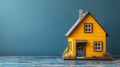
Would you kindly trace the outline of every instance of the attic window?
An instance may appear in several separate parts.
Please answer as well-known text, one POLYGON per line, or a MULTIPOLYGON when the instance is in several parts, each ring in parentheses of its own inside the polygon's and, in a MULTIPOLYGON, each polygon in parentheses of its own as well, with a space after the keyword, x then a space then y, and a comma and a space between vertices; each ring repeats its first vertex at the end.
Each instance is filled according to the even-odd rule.
POLYGON ((92 32, 92 23, 85 23, 84 26, 84 32, 89 32, 87 33, 92 32))
POLYGON ((102 42, 97 41, 95 42, 94 43, 94 51, 102 51, 102 42))

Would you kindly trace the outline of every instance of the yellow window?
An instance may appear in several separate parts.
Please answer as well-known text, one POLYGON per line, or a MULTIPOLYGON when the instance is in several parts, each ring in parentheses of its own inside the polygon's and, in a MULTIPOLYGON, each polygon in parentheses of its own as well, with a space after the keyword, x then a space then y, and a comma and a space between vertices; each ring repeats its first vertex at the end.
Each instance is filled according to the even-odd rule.
POLYGON ((72 42, 70 41, 68 41, 68 47, 69 51, 72 51, 72 42))

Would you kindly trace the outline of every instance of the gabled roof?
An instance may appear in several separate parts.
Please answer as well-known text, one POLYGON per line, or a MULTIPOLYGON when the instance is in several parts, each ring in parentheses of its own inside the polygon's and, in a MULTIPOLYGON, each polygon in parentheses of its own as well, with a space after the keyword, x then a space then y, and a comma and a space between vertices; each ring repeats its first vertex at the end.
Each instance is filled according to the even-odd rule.
POLYGON ((69 36, 73 31, 83 20, 83 18, 84 20, 89 13, 97 22, 100 26, 101 27, 102 27, 102 29, 106 32, 106 36, 108 36, 108 35, 107 31, 101 26, 91 13, 87 11, 87 12, 82 15, 82 18, 79 18, 76 22, 69 30, 65 35, 65 36, 69 36))

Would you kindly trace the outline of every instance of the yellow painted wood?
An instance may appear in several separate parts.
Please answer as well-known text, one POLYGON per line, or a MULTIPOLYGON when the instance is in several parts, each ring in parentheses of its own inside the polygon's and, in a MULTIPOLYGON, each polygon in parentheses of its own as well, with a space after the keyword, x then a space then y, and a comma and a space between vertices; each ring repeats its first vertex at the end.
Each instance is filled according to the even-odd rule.
POLYGON ((68 41, 72 41, 72 51, 69 51, 69 55, 74 56, 72 57, 76 57, 76 40, 87 40, 86 49, 86 57, 98 56, 98 57, 102 56, 103 53, 106 53, 106 33, 103 29, 97 22, 93 17, 93 15, 92 17, 90 13, 89 16, 88 14, 86 18, 85 16, 85 18, 73 31, 68 37, 68 41), (93 48, 94 48, 93 45, 94 45, 94 41, 102 41, 103 45, 103 50, 100 52, 95 52, 93 48), (93 32, 91 33, 85 33, 84 30, 84 23, 92 23, 93 25, 93 32))

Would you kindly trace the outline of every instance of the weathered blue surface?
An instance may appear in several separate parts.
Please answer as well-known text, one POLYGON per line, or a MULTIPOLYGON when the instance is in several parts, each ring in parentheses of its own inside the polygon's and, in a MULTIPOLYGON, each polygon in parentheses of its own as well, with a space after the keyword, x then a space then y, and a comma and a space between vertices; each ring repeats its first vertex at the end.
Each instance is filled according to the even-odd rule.
POLYGON ((55 67, 59 66, 64 67, 119 67, 120 65, 120 60, 119 59, 117 60, 109 61, 105 61, 101 60, 103 61, 97 60, 64 60, 60 57, 52 57, 42 56, 44 57, 38 56, 1 56, 0 59, 0 67, 38 67, 45 66, 49 66, 53 67, 53 66, 55 67))

